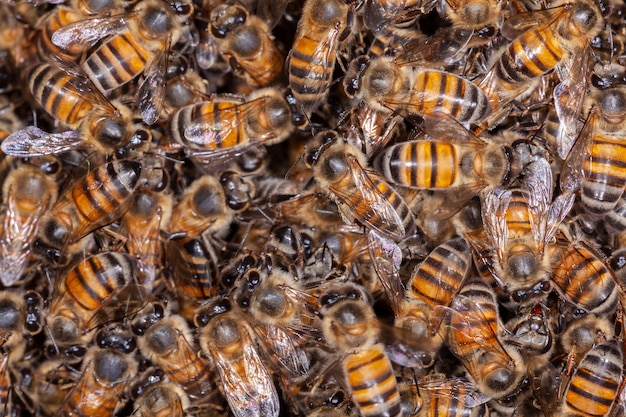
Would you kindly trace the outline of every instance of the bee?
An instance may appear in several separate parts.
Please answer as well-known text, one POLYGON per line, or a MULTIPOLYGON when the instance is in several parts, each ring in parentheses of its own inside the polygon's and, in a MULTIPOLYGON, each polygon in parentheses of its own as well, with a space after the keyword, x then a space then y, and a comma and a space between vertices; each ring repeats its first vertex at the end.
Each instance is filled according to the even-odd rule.
POLYGON ((91 331, 106 319, 110 320, 109 314, 118 315, 128 313, 135 295, 129 293, 128 298, 124 298, 122 291, 132 283, 136 273, 136 266, 132 258, 125 253, 105 252, 87 258, 74 265, 57 284, 51 298, 49 313, 46 317, 46 323, 50 333, 51 340, 56 349, 83 343, 89 339, 91 331), (120 312, 107 311, 109 307, 114 308, 114 301, 119 301, 120 312))
POLYGON ((390 57, 379 57, 371 60, 361 73, 357 75, 359 87, 357 97, 365 100, 372 108, 385 114, 395 113, 402 114, 416 114, 424 116, 443 114, 450 117, 463 124, 478 123, 486 119, 491 114, 492 109, 487 97, 483 91, 469 80, 450 73, 414 67, 409 63, 402 62, 402 55, 398 58, 390 57))
POLYGON ((420 400, 423 404, 420 408, 414 415, 422 417, 437 417, 444 416, 448 417, 457 416, 480 417, 489 415, 486 404, 489 399, 486 395, 482 394, 476 386, 465 378, 446 378, 442 375, 438 374, 432 374, 418 380, 418 387, 420 400))
POLYGON ((139 162, 125 160, 111 162, 94 169, 65 189, 49 211, 45 213, 40 222, 39 239, 45 244, 54 249, 61 250, 69 244, 75 243, 93 231, 120 218, 132 203, 132 195, 139 182, 142 166, 139 162))
POLYGON ((226 233, 233 220, 233 213, 226 205, 224 191, 218 179, 211 175, 205 175, 198 178, 188 187, 178 203, 174 206, 169 224, 169 230, 171 238, 186 238, 197 237, 207 233, 214 237, 221 237, 226 233))
POLYGON ((314 0, 308 0, 304 6, 293 43, 287 59, 288 83, 301 113, 310 116, 322 103, 326 99, 332 79, 336 57, 340 45, 350 34, 355 12, 364 2, 335 0, 320 3, 314 0))
POLYGON ((551 321, 545 306, 539 303, 534 306, 530 307, 524 314, 518 315, 507 322, 505 326, 508 331, 508 335, 505 340, 507 344, 517 348, 524 358, 532 358, 538 360, 541 358, 549 359, 556 345, 555 335, 556 331, 555 326, 551 321))
MULTIPOLYGON (((462 287, 471 265, 471 249, 467 241, 462 236, 449 240, 436 247, 413 271, 407 284, 407 288, 397 308, 395 326, 409 329, 416 338, 422 338, 429 337, 429 322, 435 306, 449 306, 455 296, 462 287)), ((436 350, 443 342, 442 338, 433 341, 436 350)))
POLYGON ((340 289, 327 288, 320 296, 320 312, 322 316, 322 331, 324 339, 331 349, 337 353, 345 382, 351 397, 361 415, 366 417, 375 415, 402 416, 401 399, 395 375, 384 345, 379 342, 381 329, 369 301, 368 294, 360 287, 353 284, 345 285, 340 289))
POLYGON ((257 335, 279 372, 288 377, 307 376, 309 369, 309 360, 302 347, 305 341, 312 342, 320 339, 318 318, 314 309, 315 299, 302 290, 299 285, 290 274, 279 269, 273 269, 269 272, 252 269, 244 275, 247 288, 238 301, 248 315, 253 328, 257 335))
MULTIPOLYGON (((162 318, 155 318, 153 323, 140 330, 140 336, 138 340, 138 347, 145 357, 153 362, 163 370, 171 382, 182 388, 193 404, 211 401, 215 397, 216 389, 213 379, 214 377, 211 365, 206 358, 198 354, 199 349, 195 346, 193 337, 187 323, 180 315, 170 314, 162 318)), ((138 326, 133 330, 137 332, 138 326)))
POLYGON ((191 26, 185 24, 184 16, 178 14, 162 0, 151 0, 146 2, 137 3, 131 12, 117 15, 84 19, 67 25, 57 30, 52 36, 52 42, 63 50, 81 49, 86 51, 98 42, 103 41, 96 50, 89 53, 79 66, 100 91, 107 93, 118 89, 143 74, 143 78, 138 87, 138 107, 143 120, 148 125, 154 124, 158 119, 162 105, 164 81, 170 47, 176 45, 186 45, 191 43, 191 26))
POLYGON ((189 399, 182 389, 174 384, 166 382, 162 382, 153 385, 146 389, 135 401, 135 412, 138 417, 184 417, 186 410, 190 407, 190 403, 189 399))
POLYGON ((568 364, 574 363, 579 364, 583 358, 594 346, 611 339, 615 336, 615 330, 614 325, 606 316, 593 314, 589 314, 584 316, 574 319, 569 323, 561 336, 560 341, 564 351, 568 353, 568 364))
POLYGON ((552 263, 546 249, 547 243, 551 241, 565 215, 569 212, 574 200, 574 194, 564 193, 552 201, 553 184, 551 167, 544 158, 539 157, 529 165, 521 187, 510 189, 495 187, 481 197, 482 214, 487 236, 482 239, 466 234, 477 253, 477 264, 486 266, 514 305, 519 306, 526 306, 546 297, 551 290, 549 279, 552 263))
POLYGON ((605 261, 603 256, 582 241, 578 242, 559 241, 549 245, 547 250, 552 269, 551 277, 557 291, 567 300, 579 308, 598 315, 613 314, 620 303, 621 291, 614 273, 605 261))
POLYGON ((212 164, 234 157, 255 146, 276 144, 287 138, 293 129, 291 109, 284 96, 277 89, 260 89, 249 95, 245 101, 218 98, 182 107, 172 115, 168 125, 169 134, 173 140, 184 147, 188 156, 212 164))
MULTIPOLYGON (((486 141, 473 134, 449 117, 424 117, 424 130, 427 136, 386 147, 374 160, 373 167, 389 182, 404 187, 433 190, 450 190, 458 200, 453 206, 461 208, 475 195, 480 191, 487 190, 500 185, 506 184, 518 169, 513 150, 510 146, 493 141, 486 141)), ((442 216, 454 212, 453 208, 440 210, 442 216)))
POLYGON ((623 346, 615 339, 611 339, 598 344, 590 349, 580 362, 565 387, 562 398, 562 402, 559 409, 559 415, 567 416, 582 415, 608 415, 618 393, 623 377, 623 346))
POLYGON ((38 167, 22 163, 8 173, 2 186, 3 207, 0 211, 0 280, 5 287, 11 286, 22 280, 29 269, 32 256, 32 248, 38 233, 39 223, 43 215, 57 199, 58 188, 54 177, 48 174, 38 167))
POLYGON ((68 64, 54 64, 50 61, 31 66, 27 71, 28 88, 37 103, 56 120, 73 130, 57 133, 48 133, 35 126, 28 126, 9 135, 2 143, 2 151, 9 155, 20 157, 35 157, 66 152, 86 146, 90 146, 101 152, 109 153, 129 143, 133 137, 132 113, 128 107, 119 101, 110 102, 85 75, 76 69, 70 68, 68 64))
POLYGON ((356 220, 363 225, 376 231, 385 236, 397 241, 414 234, 416 230, 415 219, 402 197, 377 174, 366 170, 367 163, 362 152, 354 146, 337 139, 337 133, 332 131, 327 134, 334 140, 325 144, 314 154, 310 156, 309 164, 313 170, 313 176, 322 190, 326 191, 336 203, 342 216, 350 223, 356 220))
POLYGON ((134 257, 137 263, 137 280, 140 285, 151 288, 160 276, 161 267, 164 256, 160 231, 166 229, 172 211, 173 201, 171 197, 163 192, 142 191, 135 194, 127 212, 121 217, 120 233, 126 237, 125 243, 128 254, 134 257))
POLYGON ((613 227, 620 231, 623 227, 618 219, 622 216, 616 213, 608 214, 614 211, 618 211, 617 207, 624 192, 623 184, 626 179, 620 168, 622 149, 622 127, 626 119, 624 115, 626 111, 626 86, 616 86, 603 90, 592 90, 589 99, 589 116, 579 137, 566 159, 561 181, 561 188, 568 190, 575 190, 580 188, 582 206, 588 215, 595 219, 606 218, 609 228, 613 227))
POLYGON ((538 79, 555 68, 563 83, 555 92, 556 96, 571 94, 566 107, 576 108, 581 97, 578 90, 586 86, 587 74, 589 70, 589 53, 590 41, 601 31, 604 20, 601 12, 594 2, 586 1, 573 3, 558 1, 548 9, 516 14, 503 23, 502 32, 512 41, 504 50, 479 84, 487 95, 496 114, 514 99, 529 93, 536 85, 538 79))
POLYGON ((102 417, 114 415, 124 404, 123 394, 127 386, 137 371, 137 364, 131 357, 115 350, 91 348, 85 358, 84 365, 81 375, 76 384, 68 394, 60 410, 63 415, 75 417, 85 417, 89 416, 102 417))
POLYGON ((500 322, 495 294, 490 286, 478 277, 470 277, 449 306, 434 306, 429 326, 433 335, 440 331, 445 344, 461 362, 482 393, 493 399, 501 398, 513 392, 519 385, 524 375, 522 358, 516 350, 506 348, 498 339, 502 326, 500 322))
POLYGON ((283 73, 284 55, 280 50, 275 42, 268 25, 258 16, 249 14, 245 8, 237 4, 221 4, 212 10, 210 16, 209 31, 216 41, 220 52, 230 64, 233 71, 241 74, 249 86, 255 88, 269 86, 278 80, 283 73))
POLYGON ((218 371, 224 392, 232 413, 237 417, 254 415, 261 416, 278 417, 280 410, 280 402, 271 374, 265 365, 257 346, 253 330, 246 320, 241 318, 241 312, 232 304, 228 298, 221 298, 200 308, 194 319, 195 325, 200 328, 200 345, 203 351, 212 358, 218 371))

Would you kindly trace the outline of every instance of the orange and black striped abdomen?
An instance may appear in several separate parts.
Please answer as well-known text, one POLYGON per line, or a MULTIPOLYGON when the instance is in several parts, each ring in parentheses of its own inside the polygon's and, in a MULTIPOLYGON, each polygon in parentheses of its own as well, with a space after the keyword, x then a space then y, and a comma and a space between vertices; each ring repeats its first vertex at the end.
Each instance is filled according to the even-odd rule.
POLYGON ((134 261, 127 254, 119 253, 105 252, 86 259, 70 270, 65 279, 66 292, 72 296, 77 304, 86 310, 93 311, 99 308, 116 292, 130 282, 134 273, 134 261))
POLYGON ((193 300, 202 301, 218 295, 217 273, 215 267, 207 251, 201 242, 196 239, 190 239, 188 240, 174 240, 169 243, 169 249, 168 254, 171 260, 171 265, 174 273, 173 278, 177 289, 185 295, 193 300))
POLYGON ((86 100, 85 93, 76 88, 76 83, 71 74, 56 66, 51 65, 47 63, 43 63, 35 66, 30 69, 28 74, 29 86, 30 91, 35 99, 46 112, 71 128, 77 128, 84 118, 88 116, 93 110, 92 102, 86 100))
POLYGON ((402 416, 400 396, 395 375, 392 368, 391 363, 384 351, 383 345, 377 344, 371 348, 347 355, 343 360, 343 367, 351 394, 352 399, 356 404, 362 416, 366 417, 381 416, 402 416))
POLYGON ((110 39, 86 59, 81 66, 84 71, 98 88, 106 93, 130 81, 140 74, 148 66, 153 54, 147 49, 129 32, 123 32, 123 33, 110 39))
POLYGON ((469 246, 466 240, 462 238, 455 238, 444 243, 435 248, 424 260, 414 272, 408 287, 407 296, 412 299, 421 301, 431 306, 448 306, 454 296, 460 289, 471 261, 471 254, 469 246))
POLYGON ((494 214, 506 222, 506 226, 508 230, 508 238, 511 239, 522 238, 532 233, 532 228, 529 209, 530 199, 529 191, 522 189, 513 189, 506 203, 502 205, 503 210, 499 211, 494 214))
POLYGON ((583 179, 581 186, 581 199, 587 212, 593 215, 603 215, 610 211, 614 208, 624 192, 626 181, 626 142, 623 136, 600 135, 593 138, 589 148, 589 154, 584 158, 582 167, 583 179))
POLYGON ((409 111, 419 114, 430 115, 441 113, 447 114, 461 123, 477 123, 486 119, 492 112, 491 105, 485 93, 477 86, 470 81, 459 76, 450 73, 437 71, 421 71, 415 78, 410 100, 407 104, 409 111))
POLYGON ((573 411, 578 415, 593 416, 606 416, 615 400, 622 377, 623 363, 623 355, 620 346, 616 340, 612 339, 604 342, 592 348, 582 360, 572 377, 565 393, 565 404, 567 408, 573 411))
POLYGON ((546 73, 559 64, 565 52, 561 47, 552 26, 548 25, 536 29, 527 31, 514 40, 504 52, 496 64, 495 69, 496 76, 501 80, 512 84, 522 83, 536 78, 546 73))

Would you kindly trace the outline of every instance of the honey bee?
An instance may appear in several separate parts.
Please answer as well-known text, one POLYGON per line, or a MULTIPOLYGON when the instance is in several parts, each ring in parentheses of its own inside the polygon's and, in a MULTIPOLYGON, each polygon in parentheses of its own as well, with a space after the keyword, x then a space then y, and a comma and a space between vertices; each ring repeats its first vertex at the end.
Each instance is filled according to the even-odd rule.
POLYGON ((203 356, 199 355, 189 328, 185 320, 180 315, 171 314, 161 319, 155 318, 156 322, 141 330, 141 335, 138 339, 138 347, 145 357, 152 361, 163 370, 171 382, 180 387, 189 397, 192 403, 202 403, 210 401, 215 397, 216 389, 213 379, 214 377, 210 363, 203 356))
POLYGON ((84 343, 89 337, 91 332, 106 319, 110 320, 109 314, 119 315, 127 313, 136 295, 129 293, 126 299, 122 291, 132 283, 135 276, 136 267, 132 258, 125 253, 105 252, 87 258, 73 266, 63 278, 59 280, 52 297, 49 313, 46 317, 46 323, 50 333, 51 340, 57 350, 64 347, 84 343), (121 312, 106 311, 108 307, 114 307, 114 301, 119 301, 121 312))
POLYGON ((607 218, 608 227, 614 226, 618 231, 622 228, 619 221, 609 221, 614 217, 620 219, 620 215, 615 213, 609 217, 609 213, 616 209, 624 192, 623 184, 626 179, 620 168, 622 149, 622 127, 626 119, 624 115, 626 111, 626 86, 618 86, 602 90, 593 90, 589 98, 589 117, 578 139, 567 157, 561 179, 561 188, 568 190, 575 190, 580 187, 581 202, 584 209, 594 219, 607 218))
POLYGON ((549 359, 556 345, 555 334, 556 330, 554 325, 550 320, 546 307, 540 303, 530 307, 525 313, 517 316, 507 322, 505 326, 509 333, 505 340, 506 343, 518 349, 524 358, 533 358, 538 361, 541 358, 549 359))
POLYGON ((439 331, 446 345, 461 362, 482 393, 493 399, 501 398, 516 390, 524 375, 522 358, 516 350, 506 348, 498 338, 502 327, 498 312, 498 307, 494 293, 490 286, 478 277, 470 277, 448 307, 435 305, 429 325, 432 334, 439 331))
POLYGON ((568 364, 573 363, 579 364, 583 358, 594 346, 611 339, 615 336, 614 324, 610 322, 606 316, 601 316, 594 314, 589 314, 572 320, 562 334, 560 341, 563 347, 564 351, 568 353, 568 364))
POLYGON ((603 256, 583 242, 566 242, 559 241, 546 247, 552 268, 551 277, 557 291, 567 300, 579 308, 591 313, 602 315, 614 313, 620 302, 620 288, 613 272, 605 261, 603 256))
POLYGON ((571 98, 567 100, 566 108, 576 108, 581 97, 579 89, 585 87, 590 67, 589 51, 590 41, 601 31, 604 20, 601 12, 594 2, 588 1, 573 3, 558 1, 547 9, 516 14, 503 23, 502 32, 512 41, 504 50, 479 84, 487 95, 496 114, 514 99, 529 92, 535 87, 538 79, 555 68, 563 83, 555 92, 557 96, 570 94, 571 98))
POLYGON ((86 356, 82 373, 75 386, 71 389, 62 405, 60 412, 65 416, 78 417, 85 417, 89 416, 104 417, 113 415, 124 405, 123 394, 127 386, 137 371, 137 364, 131 357, 115 350, 91 348, 86 356))
POLYGON ((50 115, 62 124, 68 126, 71 130, 58 133, 48 133, 35 126, 30 126, 12 133, 1 143, 2 151, 9 155, 20 157, 34 157, 60 153, 88 146, 105 153, 110 153, 130 142, 133 136, 132 127, 132 113, 129 108, 119 101, 110 102, 85 75, 76 69, 70 68, 68 64, 54 64, 49 61, 32 66, 27 71, 28 88, 37 103, 50 115))
POLYGON ((486 265, 498 284, 508 295, 513 304, 519 306, 528 305, 546 297, 551 290, 549 279, 552 263, 545 249, 573 204, 574 194, 564 193, 552 201, 553 184, 551 167, 544 158, 539 157, 529 165, 521 187, 512 189, 494 188, 481 197, 482 213, 487 237, 482 239, 466 234, 477 253, 477 264, 486 265))
POLYGON ((337 53, 340 45, 350 34, 354 16, 354 11, 364 2, 335 0, 320 3, 313 0, 308 0, 304 6, 292 47, 287 58, 288 82, 300 112, 308 116, 320 106, 327 96, 333 73, 337 53))
MULTIPOLYGON (((413 270, 402 300, 399 304, 397 309, 395 325, 409 330, 417 338, 429 337, 429 322, 435 306, 449 306, 455 296, 462 287, 471 264, 471 253, 470 246, 464 238, 458 237, 447 241, 438 246, 413 270)), ((433 342, 435 351, 443 343, 442 339, 435 338, 433 342)))
POLYGON ((63 50, 81 49, 86 51, 98 42, 103 41, 97 49, 87 55, 80 65, 81 69, 100 91, 107 93, 129 83, 143 73, 143 77, 138 88, 138 107, 143 120, 148 125, 154 124, 158 119, 162 105, 164 83, 170 46, 191 44, 191 25, 185 25, 184 16, 179 15, 166 3, 160 0, 137 3, 130 13, 84 19, 67 25, 57 30, 52 36, 52 42, 63 50))
POLYGON ((410 63, 403 63, 402 56, 398 58, 390 57, 379 57, 372 60, 358 76, 359 91, 357 97, 364 99, 373 108, 386 114, 393 112, 401 114, 416 114, 424 116, 442 114, 449 116, 463 124, 478 123, 486 119, 492 112, 491 106, 485 93, 477 86, 465 78, 450 73, 413 67, 410 63))
POLYGON ((233 219, 233 213, 226 205, 223 189, 218 179, 211 175, 205 175, 195 180, 185 191, 179 202, 174 206, 169 224, 169 230, 171 238, 182 238, 197 237, 207 233, 214 237, 219 237, 226 233, 233 219))
POLYGON ((338 355, 342 373, 352 399, 362 416, 386 415, 391 416, 402 416, 401 399, 395 375, 384 345, 379 342, 380 334, 380 327, 368 299, 368 295, 362 288, 352 284, 344 284, 343 288, 327 288, 320 296, 323 335, 326 342, 338 355))
POLYGON ((242 321, 241 312, 226 298, 221 298, 216 301, 202 307, 195 316, 194 322, 200 331, 199 339, 202 350, 212 358, 218 371, 224 394, 230 406, 231 411, 236 417, 251 416, 261 416, 278 417, 280 410, 280 402, 271 374, 265 365, 257 348, 253 330, 244 318, 242 321))
POLYGON ((448 417, 457 416, 480 417, 489 415, 486 404, 489 398, 480 392, 474 384, 463 378, 446 378, 439 374, 433 374, 419 380, 418 385, 420 400, 423 404, 420 408, 414 415, 421 417, 448 417))
POLYGON ((174 384, 165 382, 153 385, 146 389, 135 401, 135 409, 134 413, 139 417, 184 417, 186 410, 190 407, 190 403, 189 399, 182 389, 174 384))
POLYGON ((137 263, 137 283, 151 289, 159 277, 164 255, 160 232, 166 228, 172 212, 173 202, 169 195, 162 192, 143 191, 135 193, 133 202, 121 219, 120 232, 126 238, 125 243, 128 254, 134 257, 137 263))
POLYGON ((512 148, 503 144, 483 140, 475 135, 453 120, 445 117, 425 117, 424 124, 425 138, 403 142, 387 147, 377 156, 373 163, 374 168, 388 181, 403 187, 434 190, 450 190, 458 200, 448 209, 440 209, 441 216, 454 213, 454 207, 461 208, 477 193, 506 183, 518 169, 512 148))
POLYGON ((336 139, 337 133, 332 131, 328 133, 334 140, 322 146, 310 159, 314 177, 321 188, 326 191, 335 202, 346 222, 351 223, 355 220, 385 236, 397 241, 414 234, 416 230, 415 220, 406 203, 399 194, 378 175, 365 169, 367 165, 364 154, 356 147, 336 139))
POLYGON ((593 346, 581 360, 565 387, 562 398, 562 402, 559 409, 559 414, 568 417, 578 415, 608 415, 614 402, 623 378, 623 346, 615 339, 611 339, 593 346))
POLYGON ((284 55, 277 46, 267 24, 258 16, 249 14, 245 8, 237 4, 222 4, 213 9, 210 16, 209 31, 216 41, 221 54, 229 61, 232 69, 243 76, 250 87, 266 87, 274 83, 281 76, 283 71, 284 55))
POLYGON ((169 122, 168 130, 172 139, 184 147, 188 156, 213 164, 234 157, 255 146, 276 144, 287 138, 293 128, 290 106, 283 95, 276 89, 260 89, 249 95, 246 101, 231 99, 215 99, 183 107, 174 113, 169 122))
POLYGON ((5 287, 14 285, 23 278, 29 267, 32 254, 32 247, 37 236, 39 223, 43 215, 57 199, 57 185, 55 179, 37 167, 27 164, 21 164, 8 173, 3 185, 2 192, 4 206, 0 211, 0 280, 5 287))
POLYGON ((64 249, 66 245, 75 243, 91 232, 120 218, 132 202, 131 198, 140 178, 142 167, 141 162, 127 161, 114 161, 91 170, 87 175, 79 179, 72 185, 66 188, 52 207, 49 212, 44 215, 40 223, 39 238, 45 244, 57 250, 64 249))
POLYGON ((315 313, 314 308, 315 302, 314 298, 303 291, 291 275, 278 269, 274 269, 270 272, 262 272, 252 269, 245 274, 248 294, 244 293, 238 303, 245 305, 252 326, 268 355, 277 366, 279 372, 288 377, 308 375, 309 367, 309 360, 302 347, 303 343, 307 341, 312 342, 320 339, 318 318, 315 313))

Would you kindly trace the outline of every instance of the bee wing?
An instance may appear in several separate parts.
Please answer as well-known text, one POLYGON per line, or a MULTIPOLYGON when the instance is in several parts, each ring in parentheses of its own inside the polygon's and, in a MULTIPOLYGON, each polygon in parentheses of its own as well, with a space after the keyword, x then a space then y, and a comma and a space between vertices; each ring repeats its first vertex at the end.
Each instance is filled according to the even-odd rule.
POLYGON ((424 115, 422 125, 424 133, 435 141, 450 143, 457 145, 470 146, 480 149, 486 145, 486 142, 470 131, 462 125, 454 118, 445 114, 424 115))
POLYGON ((574 143, 581 127, 580 117, 586 96, 588 82, 591 65, 590 43, 586 42, 585 47, 579 50, 574 53, 570 53, 568 59, 562 60, 562 63, 556 67, 559 77, 562 81, 554 89, 553 93, 555 109, 560 122, 557 137, 558 154, 562 159, 566 158, 574 143))
POLYGON ((287 376, 293 377, 304 376, 308 374, 309 366, 309 361, 303 350, 299 348, 297 343, 292 334, 275 325, 255 323, 254 329, 262 344, 266 349, 267 356, 276 366, 280 371, 287 374, 287 376))
POLYGON ((557 22, 561 15, 565 10, 565 6, 560 6, 551 8, 539 10, 533 10, 516 14, 504 20, 500 30, 503 36, 508 39, 513 40, 525 32, 543 25, 549 25, 557 22))
POLYGON ((467 50, 467 46, 474 33, 474 30, 453 26, 441 28, 432 36, 425 39, 414 40, 405 45, 405 51, 396 57, 396 63, 399 65, 406 65, 415 66, 427 64, 429 68, 434 68, 442 66, 451 65, 462 58, 467 50))
POLYGON ((406 367, 423 369, 429 367, 434 363, 436 350, 432 341, 429 337, 422 340, 418 340, 413 333, 406 329, 385 324, 380 322, 380 337, 385 346, 385 350, 392 362, 398 365, 406 367))
POLYGON ((121 321, 134 316, 147 305, 151 293, 148 288, 132 282, 110 296, 107 300, 103 302, 101 307, 96 310, 87 322, 85 327, 89 332, 111 322, 121 321))
POLYGON ((103 17, 88 18, 64 26, 53 33, 51 39, 54 44, 63 50, 70 51, 74 49, 78 46, 82 50, 86 50, 94 45, 100 40, 114 34, 119 33, 127 27, 129 19, 134 17, 135 13, 127 13, 103 17))
POLYGON ((595 110, 593 107, 577 139, 565 160, 560 177, 560 187, 563 192, 570 192, 575 193, 580 187, 583 175, 582 169, 584 161, 590 158, 589 153, 589 149, 596 134, 595 110))
POLYGON ((68 152, 83 147, 84 143, 75 131, 67 131, 59 133, 48 133, 37 127, 33 126, 30 126, 14 132, 4 139, 0 145, 0 147, 5 154, 17 157, 37 157, 68 152))
POLYGON ((506 243, 508 239, 508 230, 505 218, 498 214, 507 210, 511 196, 511 191, 496 187, 488 192, 481 200, 481 205, 485 230, 491 239, 500 261, 503 261, 506 248, 506 243))
POLYGON ((419 381, 418 386, 420 392, 427 392, 431 396, 450 398, 460 403, 466 408, 473 408, 479 406, 488 402, 491 398, 480 392, 477 386, 472 382, 468 380, 459 378, 444 378, 438 375, 432 378, 426 378, 419 381))
POLYGON ((244 341, 243 346, 243 369, 238 369, 236 362, 222 356, 221 351, 211 350, 212 355, 220 376, 221 381, 224 387, 224 393, 235 417, 262 416, 277 417, 279 413, 279 399, 271 377, 263 363, 247 333, 243 332, 244 341))
POLYGON ((138 93, 138 107, 144 123, 148 125, 152 125, 157 122, 162 111, 165 99, 166 76, 170 42, 169 39, 163 41, 162 49, 155 55, 149 65, 144 72, 144 74, 139 84, 138 93))
POLYGON ((394 241, 382 236, 374 230, 370 230, 367 235, 368 239, 368 248, 373 265, 379 280, 391 304, 393 311, 398 311, 398 307, 404 296, 404 291, 399 274, 400 265, 402 261, 402 252, 400 248, 394 241))
POLYGON ((552 198, 552 192, 553 188, 552 183, 552 173, 550 165, 544 158, 538 158, 530 164, 527 169, 528 173, 523 182, 529 193, 528 209, 530 213, 529 220, 534 239, 542 249, 545 241, 547 222, 547 216, 552 198))

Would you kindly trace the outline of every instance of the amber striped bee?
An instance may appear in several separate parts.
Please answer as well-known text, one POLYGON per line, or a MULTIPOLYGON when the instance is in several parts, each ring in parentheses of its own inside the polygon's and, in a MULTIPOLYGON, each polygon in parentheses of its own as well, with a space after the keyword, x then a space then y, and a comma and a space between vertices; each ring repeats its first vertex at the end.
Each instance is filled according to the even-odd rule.
POLYGON ((30 126, 14 132, 3 141, 1 147, 6 154, 21 157, 35 157, 61 153, 84 147, 92 147, 101 152, 109 153, 129 143, 133 136, 132 111, 120 101, 109 101, 80 69, 73 68, 67 63, 43 62, 28 68, 26 75, 29 90, 35 100, 45 111, 71 130, 58 133, 48 133, 35 126, 30 126))
POLYGON ((624 229, 621 198, 624 193, 624 184, 626 177, 621 169, 623 150, 623 127, 626 120, 626 87, 618 85, 604 90, 593 90, 589 98, 589 116, 583 129, 577 141, 566 159, 561 179, 561 188, 568 190, 576 190, 580 187, 581 202, 584 209, 592 218, 605 220, 608 229, 612 231, 620 231, 624 229))
POLYGON ((357 75, 359 87, 357 97, 362 98, 376 110, 389 114, 393 112, 404 115, 413 114, 424 116, 443 114, 451 117, 461 124, 478 123, 485 120, 493 111, 485 93, 476 85, 464 78, 450 73, 416 67, 412 62, 403 62, 402 54, 399 57, 379 57, 371 60, 369 64, 357 75))
POLYGON ((57 349, 79 344, 86 342, 91 336, 91 332, 105 321, 110 320, 125 314, 130 314, 141 302, 141 294, 129 291, 125 295, 124 290, 129 289, 135 276, 136 266, 134 261, 128 254, 115 252, 105 252, 89 257, 74 265, 63 277, 58 280, 51 299, 49 313, 46 317, 46 322, 50 335, 52 344, 57 349), (117 306, 122 308, 117 312, 117 306))
POLYGON ((65 249, 67 245, 74 244, 91 232, 120 218, 132 202, 131 198, 139 182, 142 169, 141 163, 133 161, 126 160, 111 162, 94 169, 65 189, 48 213, 44 215, 40 223, 39 238, 46 245, 56 250, 65 249))
POLYGON ((333 140, 323 145, 309 157, 309 163, 313 170, 313 177, 317 182, 322 190, 325 190, 336 203, 339 210, 346 221, 357 221, 367 227, 397 241, 413 235, 416 231, 416 226, 414 217, 403 198, 386 181, 373 171, 367 171, 365 157, 359 149, 338 139, 335 131, 322 133, 333 140))
POLYGON ((280 410, 280 401, 270 372, 267 368, 258 349, 253 330, 240 311, 229 299, 222 297, 202 307, 195 316, 194 321, 200 332, 199 339, 202 350, 213 359, 218 372, 225 396, 232 412, 237 417, 242 417, 252 415, 278 417, 280 410))
POLYGON ((186 321, 179 315, 171 313, 162 318, 155 318, 153 323, 143 327, 135 326, 135 333, 139 331, 138 348, 146 357, 162 368, 170 381, 182 388, 193 404, 213 401, 215 397, 217 388, 214 382, 213 368, 205 357, 198 354, 199 349, 195 344, 191 331, 186 321))
POLYGON ((4 286, 9 287, 20 281, 29 270, 32 259, 32 248, 38 233, 39 223, 43 215, 57 199, 58 187, 54 176, 47 173, 39 167, 22 163, 13 169, 7 174, 2 189, 2 196, 3 206, 0 210, 0 280, 4 286))
POLYGON ((173 140, 183 146, 188 156, 210 164, 216 165, 242 153, 253 146, 276 144, 286 139, 293 129, 291 108, 283 95, 277 89, 262 89, 254 92, 243 101, 230 98, 223 99, 217 98, 183 107, 174 113, 170 119, 168 127, 169 134, 173 140))
POLYGON ((242 75, 250 87, 266 87, 276 82, 283 75, 284 55, 279 49, 268 26, 260 17, 249 13, 243 6, 236 4, 222 4, 212 10, 210 16, 209 30, 216 42, 220 52, 229 62, 234 72, 242 75))
POLYGON ((524 376, 524 364, 520 355, 516 350, 505 347, 498 338, 502 327, 495 295, 491 287, 479 277, 470 277, 449 306, 435 306, 430 321, 431 334, 440 332, 445 344, 461 362, 482 393, 491 398, 502 398, 516 389, 524 376))
MULTIPOLYGON (((566 103, 562 110, 576 108, 580 105, 586 86, 591 60, 589 56, 591 40, 601 31, 604 20, 600 10, 593 1, 570 2, 558 1, 547 9, 516 14, 503 22, 502 31, 512 41, 503 51, 495 63, 478 85, 486 92, 496 115, 513 100, 530 92, 542 76, 555 68, 558 72, 562 83, 555 91, 555 105, 558 97, 564 97, 566 103)), ((563 122, 572 122, 571 118, 564 118, 563 122)))
POLYGON ((352 1, 333 0, 324 2, 308 0, 304 6, 292 47, 287 58, 288 82, 300 112, 308 116, 320 106, 327 96, 332 79, 337 53, 341 44, 350 34, 354 18, 354 11, 364 3, 358 0, 352 1))
POLYGON ((137 364, 131 356, 114 350, 93 348, 89 350, 85 358, 82 373, 75 386, 71 389, 63 403, 60 411, 63 415, 81 417, 104 417, 114 415, 124 404, 123 394, 127 386, 136 374, 137 370, 137 364))
POLYGON ((98 42, 103 41, 96 50, 88 53, 85 59, 80 63, 80 67, 99 90, 106 93, 118 89, 143 74, 137 93, 139 111, 145 123, 151 125, 158 120, 162 106, 164 82, 170 47, 176 45, 191 46, 191 26, 185 24, 185 17, 176 13, 172 7, 162 0, 152 0, 139 3, 129 12, 110 16, 83 19, 60 28, 52 36, 52 42, 63 50, 81 49, 87 51, 98 42))
POLYGON ((133 413, 140 417, 184 417, 186 410, 190 407, 190 403, 189 399, 182 389, 173 383, 167 382, 163 382, 152 385, 144 390, 135 401, 135 410, 133 413))

